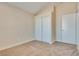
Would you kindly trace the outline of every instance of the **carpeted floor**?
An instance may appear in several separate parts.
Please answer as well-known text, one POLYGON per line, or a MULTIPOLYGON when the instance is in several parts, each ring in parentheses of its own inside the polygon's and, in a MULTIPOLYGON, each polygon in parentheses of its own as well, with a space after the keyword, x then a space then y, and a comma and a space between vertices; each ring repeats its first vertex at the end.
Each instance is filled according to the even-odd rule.
POLYGON ((76 50, 76 45, 68 44, 60 42, 56 42, 50 45, 50 44, 39 41, 34 40, 34 41, 29 42, 25 44, 21 45, 11 48, 1 51, 0 50, 0 55, 3 56, 69 56, 76 55, 77 49, 76 50))

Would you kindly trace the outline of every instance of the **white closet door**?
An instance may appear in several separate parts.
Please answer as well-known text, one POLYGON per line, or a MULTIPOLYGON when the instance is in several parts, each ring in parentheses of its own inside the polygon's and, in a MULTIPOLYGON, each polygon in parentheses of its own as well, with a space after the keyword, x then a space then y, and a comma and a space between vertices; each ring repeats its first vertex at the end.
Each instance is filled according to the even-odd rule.
POLYGON ((42 35, 41 30, 41 17, 37 17, 35 20, 35 37, 36 39, 41 41, 41 33, 42 35))
POLYGON ((60 24, 62 24, 61 20, 62 22, 61 17, 60 15, 58 18, 57 16, 56 23, 56 41, 60 41, 61 43, 62 39, 62 35, 61 31, 62 25, 60 24))
POLYGON ((50 43, 51 41, 51 18, 48 14, 48 16, 43 16, 42 19, 42 41, 50 43))
POLYGON ((79 11, 77 14, 77 45, 79 45, 79 11))
POLYGON ((75 44, 75 12, 74 14, 70 14, 64 15, 62 17, 62 41, 66 43, 75 44))

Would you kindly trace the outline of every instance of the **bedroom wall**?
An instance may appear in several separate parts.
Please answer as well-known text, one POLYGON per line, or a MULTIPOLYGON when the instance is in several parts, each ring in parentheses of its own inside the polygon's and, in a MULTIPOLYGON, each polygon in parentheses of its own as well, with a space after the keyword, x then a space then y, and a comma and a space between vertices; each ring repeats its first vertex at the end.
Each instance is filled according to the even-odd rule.
POLYGON ((34 27, 33 15, 20 9, 6 4, 2 3, 0 3, 0 49, 4 49, 11 46, 19 44, 23 42, 27 42, 33 40, 33 30, 34 32, 33 25, 34 27))

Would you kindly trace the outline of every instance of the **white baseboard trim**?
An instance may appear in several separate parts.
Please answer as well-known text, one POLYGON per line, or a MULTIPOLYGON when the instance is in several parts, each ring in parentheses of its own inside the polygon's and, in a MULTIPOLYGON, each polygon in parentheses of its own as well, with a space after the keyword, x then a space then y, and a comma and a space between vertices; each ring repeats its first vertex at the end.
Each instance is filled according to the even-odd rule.
POLYGON ((36 39, 30 39, 32 40, 27 40, 22 42, 18 42, 8 46, 0 48, 0 51, 3 50, 14 47, 20 45, 25 44, 23 43, 27 43, 36 39))
POLYGON ((52 44, 56 42, 56 40, 52 40, 50 44, 52 44))
MULTIPOLYGON (((68 42, 66 42, 58 40, 55 41, 66 43, 68 42)), ((67 43, 69 44, 73 44, 78 45, 76 43, 67 43)))
MULTIPOLYGON (((54 40, 55 41, 46 42, 47 43, 52 44, 56 41, 54 40)), ((45 42, 43 41, 40 39, 36 39, 36 38, 34 39, 40 41, 45 42)))

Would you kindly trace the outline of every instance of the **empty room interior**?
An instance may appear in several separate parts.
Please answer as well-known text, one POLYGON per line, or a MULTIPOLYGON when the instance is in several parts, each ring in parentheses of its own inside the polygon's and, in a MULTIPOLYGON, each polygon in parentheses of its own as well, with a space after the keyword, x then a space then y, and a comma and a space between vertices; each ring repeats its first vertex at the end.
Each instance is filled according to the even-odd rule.
POLYGON ((79 3, 75 2, 0 2, 0 56, 79 56, 79 26, 79 3))

